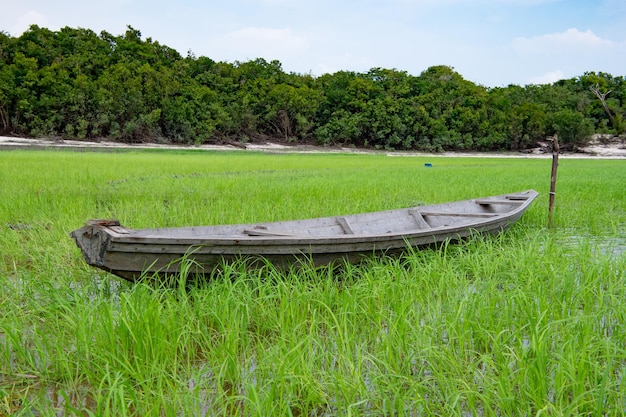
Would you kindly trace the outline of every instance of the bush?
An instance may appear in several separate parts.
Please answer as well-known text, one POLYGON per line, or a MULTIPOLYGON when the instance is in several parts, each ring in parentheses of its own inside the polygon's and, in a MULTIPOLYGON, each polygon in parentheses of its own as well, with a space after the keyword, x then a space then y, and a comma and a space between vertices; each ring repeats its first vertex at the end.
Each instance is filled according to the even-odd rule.
POLYGON ((553 114, 552 119, 552 126, 554 130, 554 133, 558 134, 559 140, 563 145, 584 145, 590 140, 591 136, 594 132, 593 126, 590 120, 586 119, 581 113, 568 109, 564 109, 553 114))

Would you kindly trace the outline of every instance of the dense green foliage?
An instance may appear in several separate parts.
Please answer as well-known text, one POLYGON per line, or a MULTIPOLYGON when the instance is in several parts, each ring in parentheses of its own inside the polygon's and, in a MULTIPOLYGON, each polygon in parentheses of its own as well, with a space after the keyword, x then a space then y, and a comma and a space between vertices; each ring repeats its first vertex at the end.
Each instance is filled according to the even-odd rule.
POLYGON ((182 56, 176 51, 149 38, 143 40, 139 31, 129 26, 124 35, 116 36, 103 32, 99 35, 88 29, 63 28, 56 32, 34 25, 17 38, 0 32, 0 133, 85 139, 104 138, 127 142, 156 141, 186 144, 233 140, 245 142, 266 139, 298 143, 339 144, 393 149, 450 150, 485 150, 524 149, 553 134, 559 134, 562 144, 582 143, 594 133, 623 134, 626 130, 626 77, 592 72, 553 84, 488 88, 464 79, 449 66, 433 66, 417 76, 393 69, 374 68, 366 73, 344 71, 315 77, 308 74, 285 73, 279 61, 268 62, 261 58, 245 62, 217 62, 207 57, 182 56))

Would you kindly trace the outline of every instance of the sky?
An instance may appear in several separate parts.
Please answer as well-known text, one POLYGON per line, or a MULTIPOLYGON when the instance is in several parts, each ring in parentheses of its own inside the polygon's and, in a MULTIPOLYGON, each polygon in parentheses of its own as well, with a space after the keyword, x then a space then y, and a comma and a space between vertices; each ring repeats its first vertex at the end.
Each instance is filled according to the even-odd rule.
POLYGON ((450 66, 467 80, 488 87, 550 83, 583 75, 587 71, 606 72, 616 76, 626 76, 626 0, 219 0, 111 0, 103 1, 81 0, 0 0, 0 31, 18 37, 33 24, 55 31, 63 27, 91 29, 96 33, 106 31, 114 35, 123 35, 129 25, 140 31, 143 39, 149 38, 176 50, 182 55, 206 56, 214 60, 233 63, 262 58, 267 61, 278 60, 284 71, 317 76, 338 71, 366 72, 373 68, 393 69, 417 76, 431 66, 442 65, 450 66))

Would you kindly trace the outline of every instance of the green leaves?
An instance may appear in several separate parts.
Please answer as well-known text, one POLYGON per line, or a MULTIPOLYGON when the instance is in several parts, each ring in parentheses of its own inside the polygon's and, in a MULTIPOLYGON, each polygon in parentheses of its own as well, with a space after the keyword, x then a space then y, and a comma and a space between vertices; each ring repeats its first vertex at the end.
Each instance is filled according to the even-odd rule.
POLYGON ((582 142, 593 133, 593 127, 588 119, 585 119, 584 116, 579 113, 569 109, 563 109, 553 114, 551 118, 552 122, 552 126, 555 132, 563 144, 578 144, 582 142))

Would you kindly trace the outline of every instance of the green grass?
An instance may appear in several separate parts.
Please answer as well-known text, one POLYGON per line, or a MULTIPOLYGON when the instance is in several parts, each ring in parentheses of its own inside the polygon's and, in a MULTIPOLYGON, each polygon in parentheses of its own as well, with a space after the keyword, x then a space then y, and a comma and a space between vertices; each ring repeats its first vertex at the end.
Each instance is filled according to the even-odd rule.
POLYGON ((192 416, 209 415, 400 415, 565 416, 626 414, 626 288, 625 284, 626 170, 623 160, 560 160, 555 228, 546 228, 550 159, 388 157, 383 155, 156 152, 83 153, 59 151, 10 151, 0 155, 0 415, 192 416), (86 266, 68 234, 91 218, 116 218, 129 227, 174 226, 266 221, 361 212, 515 192, 532 188, 541 195, 514 228, 501 236, 373 260, 335 270, 303 268, 280 272, 268 266, 254 273, 237 264, 227 267, 217 281, 188 289, 133 285, 86 266))

